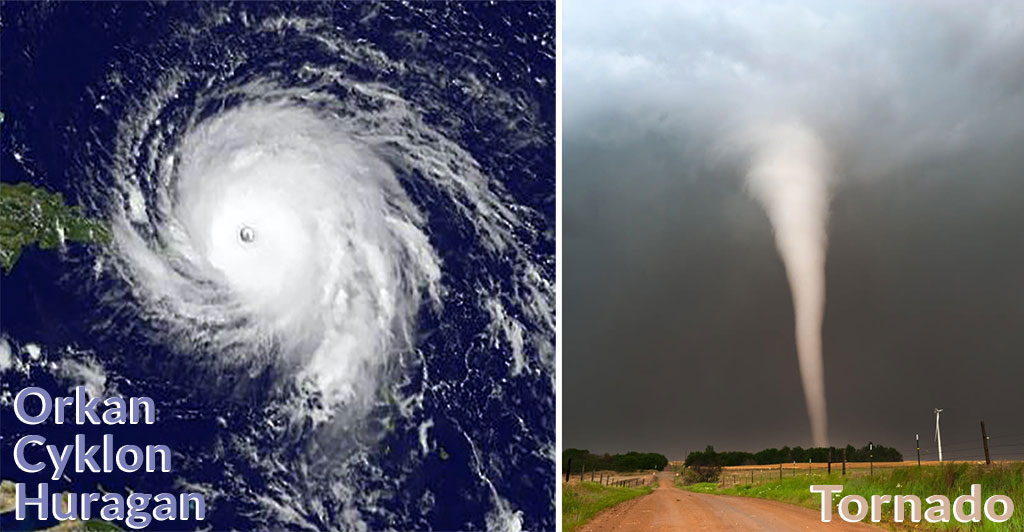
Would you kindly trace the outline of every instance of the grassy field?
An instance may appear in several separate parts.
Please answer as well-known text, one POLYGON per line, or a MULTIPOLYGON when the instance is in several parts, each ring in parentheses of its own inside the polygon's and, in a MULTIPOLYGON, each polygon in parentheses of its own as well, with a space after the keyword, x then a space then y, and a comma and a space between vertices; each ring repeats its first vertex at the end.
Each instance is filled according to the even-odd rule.
MULTIPOLYGON (((952 501, 958 496, 970 493, 970 484, 981 484, 983 500, 993 494, 1008 495, 1018 506, 1012 519, 1005 523, 991 523, 983 518, 981 523, 909 523, 903 528, 893 530, 958 530, 976 532, 989 532, 1024 531, 1024 513, 1020 507, 1024 497, 1024 463, 1006 463, 989 466, 960 463, 938 466, 908 467, 876 470, 873 476, 843 476, 835 472, 830 475, 819 473, 789 477, 754 484, 748 483, 725 487, 713 482, 680 487, 693 491, 771 499, 816 509, 820 508, 820 495, 809 493, 810 484, 837 484, 845 486, 841 496, 856 494, 869 498, 872 494, 917 495, 922 501, 929 495, 945 495, 952 501)), ((882 523, 892 523, 892 504, 883 505, 882 523)), ((923 507, 931 506, 924 502, 923 507)))
POLYGON ((573 484, 562 484, 562 512, 563 532, 571 532, 577 529, 601 511, 639 496, 648 494, 654 489, 650 485, 637 488, 627 488, 608 486, 603 486, 594 482, 584 482, 573 484))

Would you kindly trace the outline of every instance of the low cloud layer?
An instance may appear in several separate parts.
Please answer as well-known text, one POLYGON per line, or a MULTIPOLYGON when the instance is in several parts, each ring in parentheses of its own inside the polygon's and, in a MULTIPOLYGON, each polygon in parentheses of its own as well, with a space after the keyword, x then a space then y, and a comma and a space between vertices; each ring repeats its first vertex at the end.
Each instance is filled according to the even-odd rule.
POLYGON ((631 117, 638 127, 675 134, 687 142, 720 142, 752 122, 770 122, 797 118, 822 131, 827 143, 849 166, 843 175, 877 175, 906 160, 1006 144, 1020 139, 1019 115, 1024 77, 1024 9, 1021 3, 893 2, 688 2, 603 3, 567 2, 565 29, 565 135, 611 139, 617 134, 595 126, 611 116, 631 117))

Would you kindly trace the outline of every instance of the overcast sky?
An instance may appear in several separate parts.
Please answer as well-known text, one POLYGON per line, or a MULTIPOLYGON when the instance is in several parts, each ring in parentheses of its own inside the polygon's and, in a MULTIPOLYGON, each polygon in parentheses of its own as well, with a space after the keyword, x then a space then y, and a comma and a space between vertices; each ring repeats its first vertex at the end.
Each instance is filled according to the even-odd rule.
POLYGON ((753 124, 797 119, 818 133, 832 160, 823 342, 831 443, 838 445, 878 442, 910 452, 917 431, 927 449, 933 449, 934 407, 944 408, 942 427, 947 457, 981 455, 978 422, 984 419, 1001 455, 1024 458, 1024 138, 1024 2, 606 2, 567 0, 563 7, 564 300, 564 445, 604 452, 650 449, 677 459, 708 444, 735 451, 812 443, 794 344, 792 299, 768 218, 744 186, 748 158, 734 148, 737 134, 753 124))

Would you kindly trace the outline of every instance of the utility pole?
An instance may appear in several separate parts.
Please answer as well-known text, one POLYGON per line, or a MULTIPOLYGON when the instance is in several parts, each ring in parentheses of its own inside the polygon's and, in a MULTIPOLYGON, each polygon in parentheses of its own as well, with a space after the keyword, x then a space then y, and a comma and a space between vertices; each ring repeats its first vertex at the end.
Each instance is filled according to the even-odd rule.
POLYGON ((917 457, 918 467, 922 466, 921 465, 920 450, 920 445, 919 434, 915 434, 917 451, 917 457))
POLYGON ((986 465, 991 465, 991 460, 990 456, 988 438, 984 422, 985 421, 981 421, 981 428, 984 450, 986 462, 986 465))
POLYGON ((585 468, 585 464, 582 464, 581 466, 580 481, 583 482, 584 478, 585 468))
POLYGON ((869 441, 869 455, 870 467, 870 471, 869 475, 873 475, 873 443, 869 441))
POLYGON ((832 448, 831 446, 829 447, 828 458, 827 472, 829 476, 831 473, 831 465, 833 457, 832 456, 832 448))
POLYGON ((565 477, 565 481, 569 483, 569 478, 571 471, 572 459, 570 458, 569 457, 568 462, 566 468, 565 477))
POLYGON ((846 448, 844 446, 843 451, 843 452, 842 475, 845 476, 846 474, 847 452, 846 448))

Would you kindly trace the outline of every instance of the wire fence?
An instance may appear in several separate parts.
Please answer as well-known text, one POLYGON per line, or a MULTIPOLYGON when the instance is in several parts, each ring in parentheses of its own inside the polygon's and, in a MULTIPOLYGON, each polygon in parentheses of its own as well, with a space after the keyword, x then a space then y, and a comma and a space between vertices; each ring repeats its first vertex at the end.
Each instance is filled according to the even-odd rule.
MULTIPOLYGON (((1024 432, 1018 433, 996 434, 987 436, 988 441, 989 455, 992 461, 1019 461, 1024 460, 1024 432)), ((983 440, 979 437, 974 439, 949 442, 943 442, 942 449, 942 461, 984 461, 986 458, 983 440)), ((933 441, 925 444, 920 450, 922 461, 935 461, 939 460, 937 444, 933 441)), ((897 448, 904 456, 905 460, 916 461, 917 448, 897 448)))
POLYGON ((605 470, 594 470, 588 471, 584 468, 575 469, 566 473, 564 482, 571 484, 575 484, 583 482, 592 482, 607 486, 632 487, 640 487, 650 484, 654 476, 654 472, 620 472, 605 470))
POLYGON ((790 477, 820 475, 830 472, 844 474, 848 476, 865 476, 874 474, 875 470, 884 470, 893 468, 940 465, 944 463, 986 463, 988 458, 994 463, 1024 461, 1024 432, 987 435, 988 453, 986 457, 985 441, 980 436, 972 440, 953 441, 942 445, 942 459, 940 463, 937 444, 933 442, 921 447, 919 456, 917 447, 897 448, 905 460, 901 462, 846 462, 838 461, 830 463, 811 462, 724 467, 719 478, 720 485, 727 487, 745 484, 758 484, 790 477))

